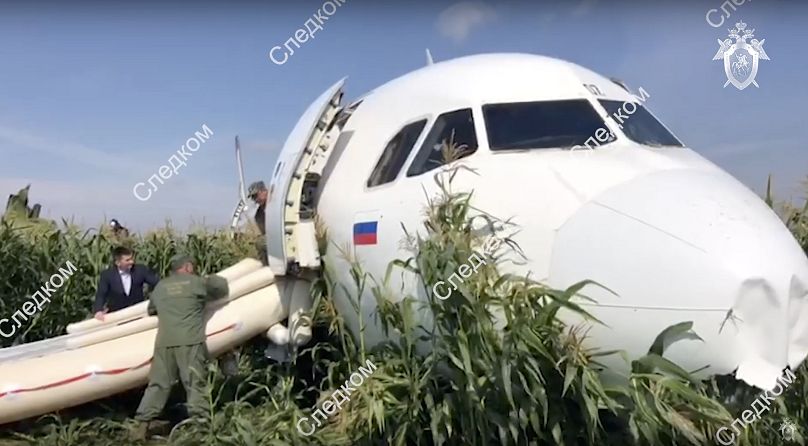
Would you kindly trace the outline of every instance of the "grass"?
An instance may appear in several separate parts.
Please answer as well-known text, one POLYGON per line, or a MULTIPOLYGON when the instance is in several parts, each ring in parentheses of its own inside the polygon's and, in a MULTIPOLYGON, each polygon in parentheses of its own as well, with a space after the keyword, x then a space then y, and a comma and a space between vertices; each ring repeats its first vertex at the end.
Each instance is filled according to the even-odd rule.
MULTIPOLYGON (((287 364, 276 364, 262 357, 263 340, 257 338, 241 348, 240 375, 227 379, 213 364, 208 372, 209 411, 203 423, 183 425, 172 438, 172 444, 191 445, 553 445, 697 445, 713 443, 715 432, 741 415, 758 393, 727 375, 700 382, 665 358, 666 339, 693 332, 687 320, 666 329, 649 348, 647 355, 633 359, 627 387, 612 387, 600 380, 600 358, 617 353, 586 349, 587 325, 567 326, 557 316, 560 311, 575 312, 598 324, 580 305, 580 290, 599 285, 585 281, 565 290, 552 290, 537 282, 500 271, 502 255, 521 252, 505 230, 499 233, 503 241, 493 253, 485 250, 487 235, 474 228, 511 227, 474 211, 472 194, 451 190, 452 171, 435 177, 441 192, 430 200, 422 232, 406 228, 410 257, 391 262, 384 277, 372 277, 352 262, 351 283, 336 283, 329 267, 313 286, 315 339, 287 364), (369 347, 362 330, 351 334, 330 297, 338 293, 352 297, 353 308, 359 309, 361 296, 372 296, 378 306, 378 316, 391 341, 369 347), (297 430, 298 419, 307 417, 369 359, 378 367, 336 412, 309 437, 297 430), (430 285, 447 277, 473 254, 486 252, 486 262, 444 300, 436 299, 430 285), (409 295, 390 297, 389 277, 402 272, 419 277, 426 300, 409 295), (422 327, 418 322, 424 313, 435 323, 422 327)), ((252 236, 233 238, 223 232, 181 234, 170 228, 120 241, 102 231, 83 231, 65 224, 58 228, 6 221, 0 225, 0 297, 0 314, 10 314, 68 259, 80 269, 17 339, 1 342, 29 342, 61 334, 68 323, 88 317, 98 271, 106 266, 110 249, 118 243, 134 247, 140 261, 165 274, 169 257, 181 249, 194 255, 203 272, 217 271, 255 253, 252 236)), ((0 444, 83 445, 128 444, 127 433, 141 389, 115 397, 3 428, 0 444)), ((803 435, 808 429, 808 371, 804 365, 797 372, 798 378, 760 419, 745 430, 739 444, 762 445, 784 444, 779 429, 784 420, 797 422, 803 435)), ((808 253, 808 205, 776 204, 769 193, 767 198, 808 253)), ((168 418, 180 419, 182 395, 179 390, 168 405, 168 418)), ((793 444, 805 444, 799 435, 793 444)))

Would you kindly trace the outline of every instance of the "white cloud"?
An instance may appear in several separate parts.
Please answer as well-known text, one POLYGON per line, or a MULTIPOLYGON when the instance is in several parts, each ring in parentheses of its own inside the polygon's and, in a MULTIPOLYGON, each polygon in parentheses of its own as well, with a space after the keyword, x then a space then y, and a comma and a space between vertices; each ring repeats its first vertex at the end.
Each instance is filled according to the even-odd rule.
POLYGON ((703 148, 703 153, 712 157, 720 158, 727 157, 731 158, 743 155, 754 154, 758 154, 768 150, 770 152, 787 147, 797 147, 800 143, 800 137, 787 136, 785 137, 762 140, 726 142, 709 147, 703 148))
MULTIPOLYGON (((37 169, 25 169, 18 174, 6 175, 0 179, 0 215, 4 210, 7 197, 27 184, 32 184, 28 204, 40 203, 42 207, 41 217, 59 221, 64 218, 84 226, 94 227, 114 217, 130 229, 139 230, 162 226, 166 220, 171 220, 178 229, 186 229, 190 224, 227 225, 238 198, 237 174, 231 142, 229 151, 209 149, 210 156, 194 159, 195 170, 181 170, 161 184, 148 201, 140 201, 133 194, 133 186, 155 174, 161 163, 124 153, 111 153, 61 139, 36 135, 32 132, 0 126, 0 150, 22 155, 26 159, 35 160, 44 156, 65 161, 63 171, 71 174, 69 179, 56 179, 37 169), (210 176, 211 169, 204 169, 210 163, 217 175, 210 176)), ((255 177, 260 178, 272 165, 281 145, 273 139, 242 140, 244 161, 248 176, 254 170, 255 177)))
POLYGON ((598 0, 582 0, 576 7, 572 12, 572 15, 578 17, 588 14, 595 6, 598 2, 598 0))
POLYGON ((274 140, 264 140, 252 141, 242 140, 241 143, 242 148, 246 151, 263 152, 274 154, 276 154, 280 152, 282 146, 278 141, 274 140))
POLYGON ((475 27, 479 27, 496 19, 496 14, 493 8, 483 2, 475 1, 468 1, 455 4, 443 11, 439 16, 437 23, 439 32, 457 43, 464 41, 475 27))
POLYGON ((0 126, 0 141, 6 142, 11 146, 21 147, 26 149, 72 161, 78 162, 82 164, 103 169, 128 172, 134 168, 147 169, 148 167, 136 158, 129 156, 118 155, 85 146, 81 144, 43 137, 21 130, 0 126))
POLYGON ((3 208, 8 195, 16 192, 27 184, 32 184, 29 194, 29 206, 38 203, 42 205, 41 217, 60 222, 63 217, 85 227, 96 227, 110 218, 117 218, 124 226, 138 231, 161 226, 169 219, 177 229, 187 229, 190 224, 204 222, 209 225, 220 226, 227 225, 237 200, 237 193, 235 187, 228 188, 208 181, 181 176, 169 178, 147 201, 140 201, 133 195, 132 184, 112 181, 82 180, 59 181, 34 177, 0 178, 0 196, 3 208))

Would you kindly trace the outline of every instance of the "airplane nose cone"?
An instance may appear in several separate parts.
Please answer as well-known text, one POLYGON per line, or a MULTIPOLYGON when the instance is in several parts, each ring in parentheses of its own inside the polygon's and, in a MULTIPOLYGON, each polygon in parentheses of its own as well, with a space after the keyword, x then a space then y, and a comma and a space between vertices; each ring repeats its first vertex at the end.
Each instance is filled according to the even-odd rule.
POLYGON ((591 335, 606 340, 606 347, 627 350, 633 358, 645 354, 656 335, 669 325, 684 321, 694 321, 694 330, 705 342, 685 341, 670 346, 665 355, 691 370, 707 366, 706 372, 725 374, 737 369, 737 376, 750 384, 770 390, 787 365, 796 369, 808 352, 808 259, 788 230, 760 198, 727 174, 687 170, 672 170, 649 174, 611 188, 584 205, 559 228, 554 242, 549 281, 552 286, 565 287, 584 279, 591 279, 610 289, 615 294, 589 287, 583 292, 598 301, 591 311, 609 327, 594 327, 591 335))

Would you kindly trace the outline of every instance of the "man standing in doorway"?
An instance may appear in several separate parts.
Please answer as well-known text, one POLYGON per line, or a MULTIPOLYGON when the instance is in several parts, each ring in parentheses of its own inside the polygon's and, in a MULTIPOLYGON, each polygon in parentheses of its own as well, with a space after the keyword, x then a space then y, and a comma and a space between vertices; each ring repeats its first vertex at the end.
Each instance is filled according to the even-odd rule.
POLYGON ((143 301, 144 297, 143 286, 145 282, 153 291, 160 279, 153 271, 142 265, 135 264, 133 251, 125 247, 118 247, 113 250, 113 257, 114 265, 101 273, 97 289, 96 297, 93 307, 93 312, 96 319, 103 321, 107 313, 117 311, 143 301))
POLYGON ((254 220, 262 235, 265 235, 265 208, 269 197, 269 193, 263 181, 258 181, 250 184, 248 191, 248 197, 258 205, 258 208, 254 217, 254 220))
POLYGON ((194 274, 194 265, 192 259, 185 255, 176 255, 171 260, 172 275, 161 281, 149 300, 149 314, 158 316, 158 327, 155 343, 153 360, 149 374, 149 382, 135 416, 139 423, 131 436, 136 440, 144 440, 153 426, 153 422, 162 411, 169 396, 172 384, 178 377, 186 391, 188 412, 193 418, 205 412, 205 399, 206 367, 208 359, 205 330, 205 306, 208 301, 226 296, 229 291, 227 282, 224 278, 213 275, 203 278, 194 274))
POLYGON ((265 212, 266 205, 270 197, 270 194, 263 181, 258 181, 250 184, 248 191, 248 197, 258 205, 254 218, 255 223, 258 227, 261 234, 257 247, 260 259, 265 265, 268 263, 266 243, 265 212))

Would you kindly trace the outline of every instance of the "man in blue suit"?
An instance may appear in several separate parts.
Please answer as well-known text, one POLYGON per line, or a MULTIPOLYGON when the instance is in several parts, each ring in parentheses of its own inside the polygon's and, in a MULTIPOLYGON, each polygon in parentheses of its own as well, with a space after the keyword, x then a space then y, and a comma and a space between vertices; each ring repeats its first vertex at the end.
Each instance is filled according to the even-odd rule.
POLYGON ((113 250, 114 265, 101 273, 93 309, 96 319, 103 321, 106 313, 117 311, 143 301, 144 299, 143 284, 147 283, 152 291, 159 281, 159 277, 150 269, 142 265, 135 264, 133 252, 125 247, 118 247, 113 250))

